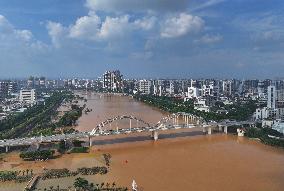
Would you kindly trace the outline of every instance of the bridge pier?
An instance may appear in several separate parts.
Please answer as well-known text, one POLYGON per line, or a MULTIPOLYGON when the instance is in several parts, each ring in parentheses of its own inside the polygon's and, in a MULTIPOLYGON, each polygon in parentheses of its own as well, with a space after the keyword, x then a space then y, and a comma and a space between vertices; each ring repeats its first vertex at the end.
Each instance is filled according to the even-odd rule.
POLYGON ((217 126, 219 130, 219 132, 222 132, 222 126, 217 125, 217 126))
POLYGON ((158 131, 152 131, 152 136, 155 142, 156 141, 158 140, 158 131))
POLYGON ((180 116, 176 116, 176 125, 180 124, 179 123, 179 120, 180 116))
POLYGON ((203 133, 206 133, 206 129, 203 125, 202 129, 203 133))
POLYGON ((226 126, 224 126, 224 133, 227 134, 228 132, 228 127, 226 126))
POLYGON ((64 139, 64 145, 66 149, 67 147, 67 141, 68 140, 64 139))
POLYGON ((92 137, 90 136, 88 137, 89 141, 89 147, 92 147, 92 137))
POLYGON ((9 152, 9 146, 6 146, 5 149, 6 153, 9 152))
POLYGON ((208 127, 208 135, 211 135, 212 133, 212 127, 208 127))

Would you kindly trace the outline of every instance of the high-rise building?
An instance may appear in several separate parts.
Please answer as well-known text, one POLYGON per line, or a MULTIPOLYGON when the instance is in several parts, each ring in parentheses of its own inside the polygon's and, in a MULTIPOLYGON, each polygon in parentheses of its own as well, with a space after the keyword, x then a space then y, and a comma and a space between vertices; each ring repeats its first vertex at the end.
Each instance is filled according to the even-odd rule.
POLYGON ((188 87, 187 97, 191 99, 194 98, 198 98, 200 96, 199 93, 199 89, 195 87, 188 87))
POLYGON ((8 81, 4 81, 0 82, 0 99, 2 99, 6 97, 8 95, 9 83, 8 81))
POLYGON ((139 92, 143 94, 150 94, 151 92, 151 81, 149 80, 139 80, 138 84, 139 83, 138 87, 139 85, 139 92))
POLYGON ((28 89, 24 90, 20 90, 20 95, 19 99, 21 103, 22 102, 32 104, 36 101, 36 96, 35 89, 28 89))
POLYGON ((224 80, 222 83, 222 91, 225 96, 231 96, 232 94, 232 81, 230 80, 224 80))
POLYGON ((123 84, 122 75, 121 75, 119 70, 114 70, 116 71, 106 71, 103 76, 103 89, 108 91, 117 92, 122 91, 123 87, 123 84))
POLYGON ((40 77, 39 80, 39 85, 41 88, 45 88, 46 86, 46 78, 44 77, 40 77))
POLYGON ((284 108, 284 89, 280 89, 276 90, 277 95, 276 100, 276 107, 279 108, 284 108))
POLYGON ((171 95, 175 93, 174 89, 175 91, 175 85, 173 80, 170 80, 169 91, 170 96, 171 95))
POLYGON ((276 107, 276 96, 277 98, 276 91, 276 87, 274 86, 268 86, 268 90, 267 95, 269 96, 267 96, 268 98, 267 103, 267 107, 270 109, 275 109, 276 107))
POLYGON ((17 82, 15 82, 11 81, 10 83, 9 81, 8 88, 8 94, 16 93, 18 89, 18 85, 17 82))

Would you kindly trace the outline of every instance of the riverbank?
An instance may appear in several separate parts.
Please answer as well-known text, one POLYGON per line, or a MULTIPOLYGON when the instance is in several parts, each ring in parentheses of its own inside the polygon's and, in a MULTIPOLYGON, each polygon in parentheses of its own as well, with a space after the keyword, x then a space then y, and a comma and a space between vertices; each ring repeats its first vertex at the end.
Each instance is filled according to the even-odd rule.
MULTIPOLYGON (((239 137, 231 135, 219 134, 208 135, 198 134, 194 132, 200 133, 201 129, 178 130, 161 132, 161 138, 156 142, 150 139, 150 133, 146 133, 133 134, 131 139, 126 135, 119 135, 103 137, 97 137, 93 139, 94 146, 90 149, 90 153, 70 154, 66 154, 54 160, 31 162, 33 161, 23 161, 19 159, 18 153, 13 152, 4 156, 3 160, 7 162, 0 161, 0 169, 34 169, 34 173, 41 172, 43 168, 51 169, 54 168, 66 168, 73 170, 82 167, 100 166, 104 165, 103 153, 111 153, 111 158, 110 171, 107 175, 85 177, 91 182, 116 182, 117 185, 129 187, 133 180, 137 182, 138 186, 148 191, 155 191, 159 190, 168 191, 177 190, 182 191, 193 190, 198 191, 209 190, 256 191, 265 190, 282 191, 284 187, 284 151, 281 149, 274 148, 249 139, 245 137, 239 137)), ((97 124, 111 116, 115 116, 123 114, 129 114, 137 116, 146 121, 151 121, 154 125, 162 116, 166 115, 159 110, 125 96, 99 96, 93 93, 87 93, 84 97, 89 99, 86 104, 88 108, 94 109, 93 111, 83 115, 79 119, 77 128, 89 131, 97 124)), ((70 185, 74 181, 74 177, 60 179, 48 180, 41 182, 37 185, 42 189, 47 186, 52 185, 55 189, 58 184, 66 186, 70 185)), ((120 126, 129 125, 129 120, 120 124, 120 126)), ((0 190, 4 190, 7 184, 1 184, 0 190)), ((7 190, 18 190, 11 188, 7 190)))
MULTIPOLYGON (((187 136, 175 138, 170 138, 160 139, 156 142, 148 140, 128 142, 99 144, 92 147, 91 152, 82 154, 67 154, 57 159, 44 162, 21 161, 17 163, 18 157, 15 153, 11 153, 9 157, 4 160, 9 161, 4 165, 0 165, 0 169, 20 169, 33 168, 35 172, 40 172, 44 166, 46 169, 57 168, 66 168, 75 170, 79 167, 88 167, 104 165, 103 153, 111 153, 111 157, 110 172, 105 175, 84 177, 90 181, 97 182, 114 182, 118 185, 129 187, 133 179, 145 190, 162 190, 167 191, 178 190, 182 191, 191 190, 208 190, 215 188, 218 190, 230 190, 234 191, 245 190, 249 191, 270 190, 280 191, 284 186, 283 182, 284 174, 284 151, 264 145, 256 141, 250 140, 245 137, 238 137, 230 135, 220 134, 215 134, 210 136, 206 135, 187 136)), ((68 186, 73 182, 76 177, 66 178, 42 181, 36 186, 41 189, 49 185, 53 185, 55 189, 58 184, 68 186)), ((1 185, 10 185, 12 184, 1 183, 1 185)))
MULTIPOLYGON (((19 171, 23 171, 26 169, 33 169, 33 173, 36 175, 40 173, 41 177, 36 185, 36 190, 42 190, 46 188, 50 189, 51 185, 55 189, 59 184, 61 188, 67 189, 69 187, 74 190, 75 189, 73 185, 75 179, 79 177, 83 177, 91 183, 99 183, 106 182, 107 173, 109 173, 103 151, 93 150, 89 153, 71 154, 65 154, 58 158, 52 160, 44 161, 24 161, 20 159, 17 152, 13 152, 6 155, 0 163, 0 170, 19 171), (49 177, 52 173, 56 176, 60 175, 62 173, 56 173, 56 171, 60 172, 64 169, 66 169, 64 172, 68 170, 71 173, 69 177, 68 173, 64 173, 62 178, 52 178, 42 179, 45 177, 49 177), (85 175, 84 168, 90 172, 89 175, 85 175), (55 169, 55 172, 53 173, 54 170, 51 169, 55 169), (48 176, 44 175, 47 174, 48 176)), ((27 183, 28 182, 18 183, 12 181, 0 182, 0 191, 4 191, 23 190, 27 183)), ((108 183, 113 183, 113 181, 108 183)))

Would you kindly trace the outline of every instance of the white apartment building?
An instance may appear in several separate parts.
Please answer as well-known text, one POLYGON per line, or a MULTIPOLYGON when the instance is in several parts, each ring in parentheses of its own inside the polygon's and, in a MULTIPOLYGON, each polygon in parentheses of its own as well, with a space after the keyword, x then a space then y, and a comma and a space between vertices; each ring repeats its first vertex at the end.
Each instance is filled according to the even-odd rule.
POLYGON ((201 88, 201 92, 202 96, 212 96, 214 91, 214 87, 213 84, 209 84, 211 85, 203 85, 201 88))
POLYGON ((35 103, 36 99, 35 89, 26 90, 28 89, 24 90, 20 90, 20 94, 19 98, 20 102, 28 103, 31 104, 35 103))
POLYGON ((222 91, 224 95, 229 96, 232 94, 232 81, 230 80, 225 80, 227 81, 223 81, 222 84, 222 91))
POLYGON ((188 87, 187 97, 191 99, 193 98, 197 98, 201 95, 199 93, 199 89, 194 87, 188 87))
POLYGON ((119 70, 114 70, 116 71, 106 71, 103 76, 103 87, 105 90, 112 91, 121 91, 123 87, 123 84, 122 75, 121 75, 119 70))
POLYGON ((211 111, 210 110, 209 106, 206 105, 206 100, 204 99, 197 99, 194 103, 194 109, 201 111, 207 112, 211 111))
POLYGON ((138 84, 139 92, 143 94, 150 94, 151 92, 151 81, 149 80, 139 80, 138 84))
POLYGON ((266 107, 262 108, 257 108, 255 114, 255 119, 258 120, 267 119, 269 116, 269 109, 266 107))
POLYGON ((163 86, 154 84, 153 87, 153 94, 157 96, 158 94, 158 96, 162 96, 162 87, 163 86))
POLYGON ((174 85, 174 81, 170 81, 169 94, 172 94, 170 95, 174 94, 174 87, 175 89, 174 85))
POLYGON ((272 129, 277 130, 279 132, 284 134, 284 122, 282 121, 277 121, 273 124, 272 125, 272 129))
POLYGON ((276 86, 268 86, 267 93, 267 107, 261 108, 257 108, 255 114, 255 120, 262 120, 262 127, 268 126, 280 132, 283 132, 284 122, 280 122, 284 120, 284 109, 283 105, 284 101, 284 91, 282 90, 276 90, 276 86))

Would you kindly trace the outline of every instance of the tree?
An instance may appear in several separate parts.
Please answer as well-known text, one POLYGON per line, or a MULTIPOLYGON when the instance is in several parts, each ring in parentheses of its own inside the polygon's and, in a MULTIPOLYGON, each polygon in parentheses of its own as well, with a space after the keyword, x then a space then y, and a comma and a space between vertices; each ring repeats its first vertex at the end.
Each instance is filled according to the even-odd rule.
POLYGON ((58 148, 59 146, 58 150, 60 153, 64 153, 66 149, 66 145, 65 147, 66 143, 65 145, 65 140, 61 140, 59 143, 58 148))
POLYGON ((88 182, 86 179, 79 177, 77 179, 76 177, 74 184, 73 184, 75 188, 79 189, 83 189, 87 188, 89 183, 88 182))

